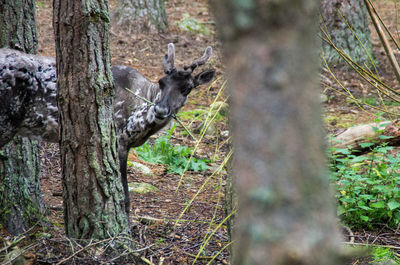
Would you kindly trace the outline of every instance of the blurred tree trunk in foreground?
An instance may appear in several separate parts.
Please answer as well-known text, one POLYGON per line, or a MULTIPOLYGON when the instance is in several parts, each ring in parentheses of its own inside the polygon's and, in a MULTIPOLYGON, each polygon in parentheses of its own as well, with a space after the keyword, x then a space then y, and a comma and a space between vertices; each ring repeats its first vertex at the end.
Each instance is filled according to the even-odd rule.
MULTIPOLYGON (((371 62, 369 56, 373 58, 368 16, 368 13, 363 1, 341 0, 323 0, 320 8, 324 23, 321 22, 321 26, 330 36, 334 44, 352 58, 357 64, 371 66, 371 62), (348 24, 351 26, 352 30, 349 28, 348 24)), ((338 53, 330 45, 323 41, 323 47, 324 57, 330 65, 345 65, 346 63, 338 53)))
MULTIPOLYGON (((39 150, 37 142, 26 138, 15 137, 14 140, 5 146, 0 151, 0 222, 9 232, 15 235, 23 232, 40 219, 44 212, 44 205, 40 185, 40 165, 39 150)), ((0 0, 0 48, 6 47, 19 50, 28 53, 36 54, 37 44, 37 38, 34 0, 16 0, 12 1, 0 0)))
POLYGON ((120 179, 116 129, 113 120, 113 103, 114 89, 110 63, 109 42, 108 36, 109 20, 108 1, 102 0, 74 0, 68 1, 54 0, 54 27, 56 39, 57 66, 58 106, 60 114, 61 140, 60 146, 62 166, 65 229, 68 237, 88 239, 100 239, 113 237, 122 233, 129 234, 128 218, 125 212, 124 193, 120 179))
POLYGON ((263 1, 259 0, 246 1, 212 0, 211 4, 217 21, 217 26, 224 45, 224 51, 229 74, 231 102, 231 120, 235 155, 232 163, 233 173, 238 195, 238 212, 235 222, 234 232, 233 265, 257 264, 259 265, 294 264, 339 265, 338 255, 339 239, 333 200, 330 196, 329 181, 326 168, 324 138, 319 100, 318 75, 319 40, 317 36, 318 30, 318 1, 304 0, 263 1))
POLYGON ((165 0, 118 0, 115 8, 112 14, 112 18, 113 22, 120 26, 125 27, 134 32, 147 31, 154 29, 158 31, 163 31, 168 28, 168 24, 166 12, 165 7, 165 0))

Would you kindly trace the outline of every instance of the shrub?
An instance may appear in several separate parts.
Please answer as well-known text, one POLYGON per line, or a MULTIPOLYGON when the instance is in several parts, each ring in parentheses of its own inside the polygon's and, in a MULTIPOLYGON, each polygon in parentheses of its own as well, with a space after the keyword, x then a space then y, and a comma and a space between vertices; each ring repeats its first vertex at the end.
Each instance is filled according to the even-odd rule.
POLYGON ((355 155, 354 150, 348 149, 332 149, 330 160, 331 180, 336 189, 337 209, 338 214, 347 225, 354 226, 366 226, 371 227, 375 223, 387 223, 388 225, 395 226, 400 222, 400 157, 389 152, 392 148, 384 144, 377 146, 372 143, 363 143, 362 148, 369 148, 370 152, 365 155, 355 155))
MULTIPOLYGON (((176 145, 171 144, 170 141, 172 134, 175 129, 175 124, 171 129, 166 132, 166 134, 161 136, 156 139, 153 145, 150 145, 148 141, 141 146, 135 149, 139 157, 145 161, 155 164, 163 164, 168 165, 168 172, 180 174, 184 171, 186 165, 193 150, 194 149, 186 146, 176 145)), ((189 162, 188 170, 196 171, 204 171, 208 169, 207 163, 211 161, 194 157, 189 162)))

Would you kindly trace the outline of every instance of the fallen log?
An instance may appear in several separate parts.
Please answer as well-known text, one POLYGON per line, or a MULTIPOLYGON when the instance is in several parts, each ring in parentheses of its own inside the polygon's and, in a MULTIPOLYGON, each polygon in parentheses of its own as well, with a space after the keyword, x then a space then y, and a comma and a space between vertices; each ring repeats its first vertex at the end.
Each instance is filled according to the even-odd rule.
POLYGON ((394 121, 387 121, 376 123, 363 124, 352 127, 347 129, 339 134, 335 136, 335 140, 332 142, 332 146, 336 149, 341 149, 345 148, 355 150, 362 150, 362 143, 373 143, 377 145, 384 143, 388 143, 388 145, 393 146, 400 146, 400 120, 396 120, 394 121))

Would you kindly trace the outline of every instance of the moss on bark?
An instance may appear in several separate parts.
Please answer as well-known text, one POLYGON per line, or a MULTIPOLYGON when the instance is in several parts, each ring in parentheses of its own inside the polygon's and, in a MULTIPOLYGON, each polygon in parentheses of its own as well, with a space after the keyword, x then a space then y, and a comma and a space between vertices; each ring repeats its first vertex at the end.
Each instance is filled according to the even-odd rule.
POLYGON ((113 120, 113 110, 112 103, 114 92, 111 70, 108 38, 109 20, 107 1, 98 0, 94 1, 84 1, 83 5, 78 1, 67 1, 55 0, 54 5, 54 21, 56 36, 56 45, 58 72, 58 101, 60 113, 61 137, 61 155, 63 172, 64 215, 66 232, 69 237, 89 239, 103 239, 123 233, 129 234, 128 218, 125 213, 124 204, 124 192, 121 184, 117 151, 116 129, 113 120))
MULTIPOLYGON (((0 150, 0 221, 7 230, 14 235, 22 232, 35 222, 42 218, 44 211, 44 206, 40 186, 40 165, 38 142, 23 138, 17 137, 11 142, 0 150)), ((15 49, 29 53, 36 53, 37 43, 37 38, 35 16, 35 5, 33 0, 18 0, 12 1, 0 0, 0 47, 6 47, 15 49)))

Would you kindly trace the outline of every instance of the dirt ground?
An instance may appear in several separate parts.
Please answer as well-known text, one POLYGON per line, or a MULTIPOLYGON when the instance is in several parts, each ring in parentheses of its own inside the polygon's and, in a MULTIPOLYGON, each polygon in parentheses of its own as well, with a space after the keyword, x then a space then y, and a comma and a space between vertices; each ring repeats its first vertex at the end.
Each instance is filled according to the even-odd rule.
MULTIPOLYGON (((212 173, 211 169, 204 172, 187 172, 183 179, 181 189, 176 189, 180 180, 180 175, 168 173, 165 166, 150 164, 140 160, 133 152, 129 159, 148 165, 155 174, 151 176, 145 176, 129 167, 128 173, 130 182, 145 182, 156 186, 160 191, 143 195, 131 196, 131 213, 130 218, 132 231, 139 236, 137 248, 142 250, 136 254, 142 258, 141 264, 190 264, 199 252, 196 264, 206 264, 229 242, 225 225, 217 227, 225 218, 223 207, 224 172, 214 175, 208 180, 212 173), (181 218, 185 220, 175 226, 175 221, 179 216, 199 189, 202 190, 181 218), (215 228, 215 232, 203 250, 202 245, 209 234, 215 228), (201 188, 206 181, 205 188, 201 188)), ((113 25, 110 34, 110 46, 113 65, 127 65, 137 69, 150 80, 157 81, 162 75, 162 62, 168 43, 173 42, 176 48, 176 65, 181 66, 202 55, 205 47, 212 46, 214 50, 211 60, 204 68, 216 68, 216 82, 211 86, 204 86, 192 93, 183 111, 209 107, 222 86, 224 69, 221 59, 221 46, 214 34, 209 35, 195 34, 180 30, 176 23, 182 19, 185 13, 205 23, 210 30, 215 31, 214 25, 205 0, 196 1, 171 0, 166 2, 169 28, 166 32, 154 32, 138 33, 113 25)), ((49 222, 35 234, 21 240, 22 246, 27 247, 25 264, 55 264, 61 261, 65 264, 121 264, 107 259, 106 250, 93 247, 84 250, 77 242, 72 242, 65 238, 63 223, 61 175, 58 147, 53 144, 45 144, 41 151, 43 166, 42 190, 49 214, 48 218, 49 222)), ((352 125, 371 121, 376 118, 354 107, 345 97, 331 89, 322 88, 329 99, 324 104, 324 115, 327 131, 331 133, 337 133, 352 125)), ((220 133, 228 129, 225 119, 217 124, 216 134, 205 137, 197 152, 198 157, 214 158, 211 165, 213 169, 222 163, 229 149, 226 135, 220 133)), ((54 39, 52 27, 52 4, 50 0, 41 0, 37 13, 37 18, 39 37, 39 54, 55 57, 54 39)), ((353 241, 359 244, 371 244, 400 246, 398 229, 392 230, 383 225, 379 231, 350 231, 343 228, 345 241, 353 241)), ((374 96, 370 88, 351 71, 345 68, 333 69, 336 75, 352 92, 361 97, 374 96)), ((396 89, 400 88, 390 68, 375 31, 371 28, 373 33, 374 54, 379 62, 379 70, 384 81, 396 89)), ((393 21, 395 9, 391 1, 378 1, 378 8, 391 30, 396 30, 396 25, 393 21)), ((172 138, 173 143, 193 147, 195 143, 190 137, 182 135, 180 127, 172 138)), ((226 247, 211 264, 229 264, 229 254, 226 247)), ((322 81, 336 88, 340 88, 326 71, 322 71, 322 81)), ((371 264, 368 258, 355 258, 349 264, 371 264)), ((190 124, 190 119, 183 122, 193 128, 198 124, 190 124)), ((116 2, 112 0, 110 4, 112 10, 116 2)))

